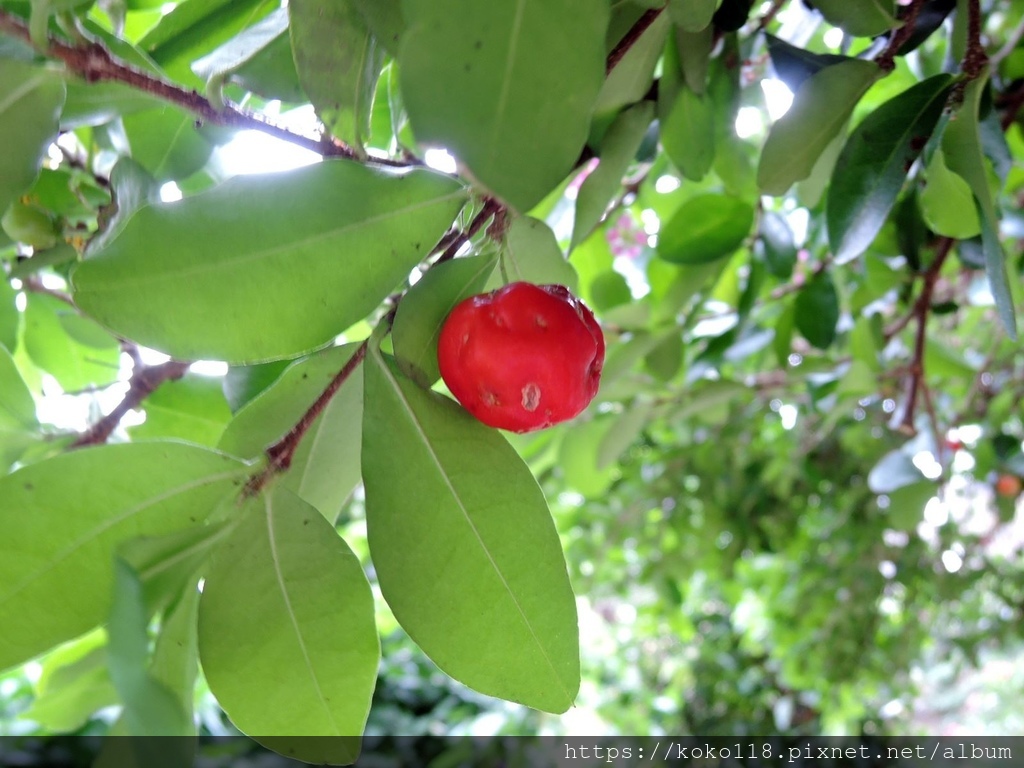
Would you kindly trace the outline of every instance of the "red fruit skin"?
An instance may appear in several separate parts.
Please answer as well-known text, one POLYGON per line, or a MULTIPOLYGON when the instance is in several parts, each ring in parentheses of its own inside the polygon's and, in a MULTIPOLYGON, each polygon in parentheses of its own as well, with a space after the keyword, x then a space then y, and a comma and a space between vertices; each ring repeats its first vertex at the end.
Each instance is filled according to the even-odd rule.
POLYGON ((454 308, 443 325, 438 343, 438 361, 442 378, 456 399, 476 418, 486 425, 520 433, 542 429, 575 417, 591 402, 598 390, 605 352, 603 333, 590 310, 563 286, 515 282, 491 293, 469 297, 454 308))

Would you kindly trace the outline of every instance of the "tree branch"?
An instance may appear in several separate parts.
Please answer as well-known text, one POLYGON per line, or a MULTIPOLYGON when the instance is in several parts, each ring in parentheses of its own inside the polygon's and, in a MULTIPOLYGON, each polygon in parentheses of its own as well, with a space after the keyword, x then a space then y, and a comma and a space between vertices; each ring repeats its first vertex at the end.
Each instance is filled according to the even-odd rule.
POLYGON ((919 394, 925 385, 924 380, 925 373, 924 359, 927 337, 927 324, 933 292, 940 272, 951 251, 955 242, 954 238, 944 237, 939 243, 934 260, 924 274, 922 291, 915 304, 911 315, 917 319, 917 326, 913 358, 909 368, 909 376, 907 402, 899 428, 903 432, 915 433, 914 418, 919 394))
MULTIPOLYGON (((61 61, 73 72, 89 82, 115 81, 179 106, 193 113, 202 121, 234 128, 257 130, 276 138, 284 140, 325 157, 339 157, 359 159, 354 150, 326 135, 317 138, 299 134, 269 122, 258 115, 231 105, 219 109, 197 92, 175 85, 117 59, 103 45, 94 42, 75 45, 50 37, 44 54, 61 61)), ((8 11, 0 10, 0 32, 32 43, 28 25, 20 18, 8 11)), ((378 158, 370 158, 369 162, 393 166, 409 166, 409 162, 378 158)))
POLYGON ((105 443, 123 418, 129 411, 137 407, 165 381, 179 379, 187 372, 190 362, 169 361, 155 366, 136 366, 130 379, 128 392, 113 410, 93 425, 73 442, 70 449, 105 443))
POLYGON ((452 238, 445 238, 442 242, 444 249, 435 262, 435 265, 453 259, 461 248, 475 236, 487 221, 504 213, 507 208, 496 199, 488 197, 483 206, 464 231, 452 238))
POLYGON ((913 33, 919 13, 924 4, 924 0, 912 0, 902 26, 894 31, 887 46, 875 59, 875 63, 885 72, 891 72, 895 67, 895 57, 904 44, 909 40, 913 33))
POLYGON ((606 74, 610 74, 631 48, 654 22, 666 8, 664 7, 646 10, 637 21, 614 47, 607 57, 606 64, 606 74))

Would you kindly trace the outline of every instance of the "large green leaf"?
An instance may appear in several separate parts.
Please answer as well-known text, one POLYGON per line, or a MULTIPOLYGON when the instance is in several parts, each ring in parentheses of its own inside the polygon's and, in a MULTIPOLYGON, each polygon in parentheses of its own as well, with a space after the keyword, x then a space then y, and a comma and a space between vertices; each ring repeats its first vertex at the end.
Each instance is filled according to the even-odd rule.
MULTIPOLYGON (((233 534, 221 546, 207 575, 199 609, 199 650, 204 672, 217 701, 242 731, 254 736, 314 736, 359 737, 365 724, 375 683, 380 655, 372 594, 360 563, 332 526, 314 509, 286 489, 277 489, 273 494, 250 499, 233 534)), ((310 762, 337 762, 339 756, 356 758, 359 739, 338 739, 330 743, 311 740, 294 755, 310 762)))
POLYGON ((603 217, 610 203, 622 187, 623 177, 633 161, 654 116, 654 104, 646 101, 635 105, 621 113, 609 128, 602 141, 599 164, 582 183, 577 194, 571 246, 575 247, 586 239, 603 217))
POLYGON ((492 254, 458 259, 431 268, 402 300, 396 315, 392 331, 393 346, 399 366, 408 375, 426 387, 432 385, 440 376, 437 354, 438 339, 442 327, 449 313, 461 301, 481 291, 494 270, 496 259, 492 254))
POLYGON ((822 13, 829 23, 839 27, 852 36, 874 37, 901 25, 894 16, 894 3, 890 0, 815 0, 813 7, 822 13))
POLYGON ((484 3, 473 0, 404 0, 403 7, 406 26, 399 57, 403 97, 416 137, 422 142, 444 146, 457 156, 479 183, 524 212, 542 200, 570 171, 586 141, 593 107, 605 77, 605 32, 608 21, 608 4, 581 0, 494 0, 484 3))
POLYGON ((867 249, 881 229, 898 197, 910 168, 925 146, 942 114, 952 83, 951 75, 940 74, 921 82, 880 106, 859 124, 849 138, 836 163, 827 195, 827 220, 829 239, 835 257, 841 262, 853 258, 867 249))
POLYGON ((979 124, 979 115, 988 75, 987 69, 981 76, 970 81, 966 87, 963 101, 954 120, 950 121, 943 134, 942 146, 949 169, 963 178, 971 188, 979 211, 986 271, 1001 321, 1011 338, 1016 339, 1016 318, 1006 265, 1006 257, 999 239, 999 217, 989 184, 979 124))
POLYGON ((0 277, 0 344, 9 352, 13 352, 17 345, 21 320, 21 314, 17 306, 17 292, 13 288, 9 280, 0 277))
POLYGON ((728 256, 741 246, 748 235, 753 224, 754 210, 748 203, 725 195, 707 194, 692 198, 684 203, 659 232, 657 248, 659 257, 673 263, 691 265, 709 263, 728 256))
POLYGON ((64 85, 59 73, 12 59, 0 59, 0 145, 3 149, 0 153, 0 216, 11 203, 32 184, 39 171, 41 160, 50 141, 56 137, 58 129, 58 118, 65 94, 64 85))
POLYGON ((250 362, 294 356, 322 345, 374 309, 446 231, 466 198, 458 182, 422 169, 396 176, 341 159, 279 174, 237 177, 207 192, 170 205, 153 205, 137 211, 118 236, 79 265, 72 276, 77 305, 103 324, 130 338, 178 357, 250 362))
POLYGON ((315 0, 291 0, 288 5, 292 45, 297 74, 304 90, 312 102, 321 120, 337 138, 361 149, 369 133, 373 97, 384 59, 384 51, 370 32, 354 0, 337 0, 328 4, 315 0))
MULTIPOLYGON (((333 522, 360 479, 362 376, 353 374, 334 396, 306 433, 296 452, 289 470, 278 482, 321 511, 328 520, 333 522)), ((248 459, 256 458, 269 446, 285 435, 310 407, 354 354, 358 345, 352 344, 322 351, 287 368, 274 383, 238 411, 222 435, 218 448, 228 453, 248 459)))
POLYGON ((791 109, 773 125, 762 152, 757 175, 758 184, 766 195, 783 195, 792 184, 809 176, 817 160, 833 138, 841 131, 859 100, 884 72, 873 62, 861 60, 850 60, 825 67, 807 79, 796 92, 791 109))
POLYGON ((380 44, 393 56, 397 55, 399 44, 404 28, 404 22, 402 14, 402 0, 349 0, 363 15, 367 24, 380 44))
POLYGON ((363 465, 370 551, 383 595, 409 636, 449 675, 477 690, 550 712, 562 712, 571 707, 579 686, 579 658, 576 607, 559 541, 543 495, 528 468, 500 433, 476 421, 451 400, 421 388, 397 372, 376 349, 366 359, 366 399, 363 432, 363 465))
POLYGON ((0 582, 0 619, 5 629, 0 635, 0 669, 26 660, 101 623, 109 611, 113 581, 113 555, 118 543, 140 535, 157 535, 193 526, 202 526, 208 515, 244 481, 245 466, 228 457, 182 443, 141 443, 114 445, 83 449, 24 467, 0 480, 0 582))

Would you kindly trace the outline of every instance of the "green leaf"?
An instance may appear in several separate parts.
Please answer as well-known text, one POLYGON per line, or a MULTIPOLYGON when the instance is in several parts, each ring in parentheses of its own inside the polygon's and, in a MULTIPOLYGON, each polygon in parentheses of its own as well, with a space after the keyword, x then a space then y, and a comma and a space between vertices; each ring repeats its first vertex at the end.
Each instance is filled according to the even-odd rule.
POLYGON ((525 213, 540 201, 570 172, 587 139, 593 107, 605 78, 605 33, 608 22, 608 4, 581 0, 495 0, 483 4, 474 0, 405 0, 402 6, 407 27, 400 50, 399 60, 403 99, 418 141, 444 146, 458 158, 481 185, 525 213))
POLYGON ((597 451, 596 464, 597 470, 603 470, 617 462, 620 456, 633 445, 640 436, 653 415, 654 407, 652 403, 644 401, 636 401, 625 406, 623 412, 617 415, 616 419, 601 439, 597 451))
POLYGON ((191 69, 192 63, 206 55, 280 6, 278 0, 185 0, 178 3, 139 41, 138 46, 152 58, 171 79, 191 87, 200 86, 201 82, 191 69))
POLYGON ((147 419, 143 424, 127 429, 133 439, 174 438, 209 446, 215 446, 231 416, 219 379, 192 374, 188 374, 180 380, 166 382, 147 398, 143 405, 147 419))
POLYGON ((404 28, 404 22, 402 14, 402 0, 349 0, 362 13, 368 26, 380 44, 384 46, 391 56, 397 56, 400 41, 404 28))
POLYGON ((696 32, 704 29, 710 25, 713 16, 723 0, 668 0, 668 10, 673 23, 684 30, 691 32, 696 32))
POLYGON ((894 16, 894 9, 892 0, 815 0, 814 8, 821 12, 827 21, 850 35, 861 37, 875 37, 902 25, 894 16))
POLYGON ((237 82, 246 89, 264 96, 296 102, 304 99, 293 59, 289 28, 289 15, 286 9, 281 8, 274 11, 260 21, 229 40, 209 54, 194 62, 191 67, 195 73, 209 82, 237 82))
POLYGON ((13 352, 17 345, 18 338, 21 321, 21 314, 17 307, 16 301, 18 292, 13 289, 9 280, 0 275, 0 346, 4 347, 6 351, 13 352))
POLYGON ((607 493, 612 484, 620 477, 621 471, 616 464, 600 465, 601 446, 613 423, 606 416, 586 421, 572 424, 566 432, 559 447, 558 456, 558 464, 564 483, 570 488, 588 498, 598 498, 607 493))
MULTIPOLYGON (((314 422, 300 443, 289 470, 277 482, 320 510, 329 521, 333 522, 360 479, 360 457, 362 393, 362 376, 352 374, 314 422)), ((238 411, 225 430, 219 444, 220 450, 247 459, 255 458, 290 430, 350 360, 358 347, 355 343, 325 350, 288 367, 276 381, 238 411)))
POLYGON ((510 281, 524 281, 539 284, 558 284, 566 286, 574 293, 577 289, 578 277, 573 267, 568 261, 550 227, 542 221, 529 217, 518 217, 511 224, 506 233, 501 254, 501 264, 510 281))
POLYGON ((99 221, 102 229, 89 243, 86 253, 90 254, 101 249, 116 238, 133 215, 144 206, 158 201, 160 185, 142 166, 129 157, 121 157, 111 170, 110 181, 112 192, 112 210, 106 209, 100 212, 99 221))
MULTIPOLYGON (((358 559, 333 528, 317 511, 284 488, 251 500, 243 508, 236 530, 219 548, 205 581, 199 612, 199 649, 204 673, 216 699, 239 729, 253 736, 312 736, 359 737, 365 725, 380 658, 372 593, 358 559)), ((355 757, 358 753, 359 739, 335 739, 333 745, 314 740, 294 755, 308 762, 334 762, 337 755, 355 757)))
POLYGON ((492 254, 467 258, 460 258, 432 267, 413 287, 403 299, 398 309, 392 329, 394 351, 399 366, 405 374, 425 387, 431 386, 440 376, 437 358, 438 337, 449 313, 463 300, 481 292, 494 270, 496 259, 492 254))
POLYGON ((394 175, 338 159, 284 173, 235 178, 207 192, 172 204, 143 207, 128 221, 119 235, 78 265, 72 276, 77 306, 103 324, 139 342, 184 359, 218 359, 233 362, 255 362, 301 354, 322 345, 374 309, 447 230, 466 198, 457 181, 425 170, 394 175))
POLYGON ((986 271, 1001 321, 1011 339, 1017 339, 1015 311, 1006 266, 1006 257, 998 237, 999 219, 989 184, 979 125, 979 116, 988 73, 987 68, 980 76, 970 81, 966 86, 963 102, 954 119, 948 123, 942 138, 942 147, 949 169, 963 178, 971 188, 979 211, 986 271))
POLYGON ((71 392, 80 390, 96 385, 106 385, 117 379, 120 355, 116 342, 104 349, 79 344, 69 336, 62 321, 67 316, 77 314, 74 308, 51 296, 40 294, 30 294, 24 315, 25 328, 24 339, 25 348, 33 361, 41 368, 51 374, 65 391, 71 392))
POLYGON ((661 14, 630 47, 618 64, 608 75, 597 98, 594 110, 595 115, 601 116, 614 113, 623 108, 641 101, 650 89, 658 62, 661 57, 667 35, 671 25, 667 14, 661 14))
POLYGON ((28 188, 39 173, 41 160, 49 143, 56 137, 58 130, 58 117, 65 98, 65 88, 59 73, 12 59, 0 59, 0 146, 4 147, 0 155, 0 215, 28 188))
POLYGON ((828 272, 821 272, 816 275, 802 288, 795 301, 795 324, 800 333, 814 346, 820 349, 826 349, 834 341, 839 315, 839 300, 834 284, 828 272))
POLYGON ((0 669, 25 661, 56 644, 80 634, 102 622, 109 610, 113 580, 113 554, 118 543, 139 535, 158 535, 202 524, 208 515, 224 500, 236 492, 245 476, 245 467, 229 457, 180 443, 137 443, 86 448, 23 467, 0 480, 0 528, 6 533, 0 542, 0 617, 6 630, 0 635, 0 669))
POLYGON ((480 424, 451 400, 425 390, 401 376, 379 351, 371 351, 366 362, 366 399, 363 432, 363 467, 370 552, 383 594, 402 627, 443 671, 474 689, 546 711, 563 712, 571 706, 579 687, 579 657, 576 607, 558 537, 542 493, 527 466, 499 432, 480 424))
POLYGON ((940 74, 921 82, 881 105, 856 127, 838 158, 827 194, 827 221, 830 244, 837 260, 843 262, 858 256, 868 248, 881 229, 898 197, 910 168, 926 145, 943 111, 952 83, 951 75, 940 74))
POLYGON ((783 215, 773 211, 765 211, 762 215, 760 221, 760 235, 764 248, 765 261, 771 274, 783 280, 788 280, 792 274, 797 258, 797 249, 795 244, 794 235, 786 219, 783 215))
POLYGON ((36 697, 23 716, 55 732, 75 731, 82 727, 97 710, 118 703, 118 698, 108 671, 104 632, 94 631, 72 643, 64 645, 47 655, 41 662, 42 672, 36 687, 36 697))
POLYGON ((211 155, 213 146, 197 129, 195 115, 175 107, 165 106, 158 109, 137 112, 123 117, 124 130, 128 139, 131 157, 152 176, 159 181, 186 178, 203 167, 211 155))
POLYGON ((925 479, 907 454, 900 449, 889 451, 871 470, 867 479, 868 486, 873 493, 890 493, 899 489, 920 482, 925 479))
POLYGON ((293 53, 298 76, 318 115, 333 135, 361 151, 369 133, 374 93, 384 60, 384 52, 370 32, 355 2, 348 0, 325 3, 315 0, 291 0, 288 5, 293 53))
POLYGON ((715 160, 715 109, 710 95, 699 96, 684 84, 679 90, 675 103, 661 127, 661 140, 666 153, 683 175, 690 180, 699 181, 707 174, 715 160))
POLYGON ((150 668, 152 676, 174 694, 181 703, 190 722, 192 718, 195 683, 198 672, 198 648, 197 627, 200 592, 194 580, 188 584, 179 597, 162 615, 159 632, 152 656, 150 668))
POLYGON ((108 626, 108 655, 111 678, 125 707, 123 717, 128 734, 135 736, 185 736, 194 731, 191 720, 174 694, 149 674, 149 640, 148 631, 149 615, 143 596, 142 583, 133 569, 119 557, 114 561, 114 594, 108 626))
POLYGON ((787 86, 791 91, 796 92, 807 79, 825 67, 850 60, 850 57, 833 54, 818 54, 795 46, 769 33, 764 33, 774 72, 787 86))
POLYGON ((578 190, 571 243, 571 248, 575 248, 586 239, 602 219, 610 203, 621 188, 623 177, 633 160, 654 117, 654 105, 650 102, 642 102, 622 112, 610 126, 602 141, 599 164, 587 177, 578 190))
POLYGON ((754 210, 748 203, 725 195, 706 194, 688 199, 661 229, 658 238, 657 250, 660 258, 673 263, 688 265, 704 264, 724 258, 737 250, 747 237, 753 224, 754 210))
POLYGON ((287 360, 278 360, 273 362, 248 366, 230 366, 228 371, 223 380, 223 391, 233 414, 272 384, 293 361, 287 360))
POLYGON ((757 179, 762 192, 771 195, 782 195, 796 182, 808 177, 821 154, 846 123, 860 99, 870 87, 884 73, 871 61, 851 60, 823 68, 804 82, 797 91, 790 110, 772 126, 759 162, 757 179))
POLYGON ((0 346, 0 392, 4 393, 0 399, 0 471, 5 471, 21 457, 27 447, 36 440, 36 434, 39 428, 36 416, 35 404, 32 394, 20 374, 13 358, 4 346, 0 346))
POLYGON ((943 150, 939 147, 933 154, 926 171, 927 183, 919 197, 921 212, 930 229, 940 235, 957 239, 968 239, 978 235, 982 229, 972 190, 966 181, 947 167, 943 150))

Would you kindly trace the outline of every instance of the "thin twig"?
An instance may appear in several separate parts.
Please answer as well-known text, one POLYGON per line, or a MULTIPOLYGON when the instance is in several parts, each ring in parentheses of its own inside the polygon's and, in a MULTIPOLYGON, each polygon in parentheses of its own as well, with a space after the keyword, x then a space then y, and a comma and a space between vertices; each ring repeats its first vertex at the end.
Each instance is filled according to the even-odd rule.
POLYGON ((49 288, 43 284, 42 280, 37 275, 29 275, 21 278, 22 289, 29 292, 48 296, 57 300, 70 306, 75 307, 74 301, 70 295, 64 291, 56 289, 49 288))
POLYGON ((764 31, 768 25, 775 17, 788 0, 773 0, 772 4, 767 11, 763 14, 759 20, 757 29, 760 31, 764 31))
POLYGON ((923 276, 922 290, 914 306, 913 315, 917 320, 917 327, 913 357, 909 367, 909 377, 907 401, 899 429, 911 433, 915 432, 914 419, 918 397, 924 383, 924 356, 927 338, 927 324, 934 288, 943 265, 950 254, 955 240, 945 236, 939 243, 934 260, 923 276))
POLYGON ((610 73, 625 56, 632 47, 655 21, 666 8, 662 7, 647 10, 617 43, 609 54, 606 61, 606 75, 610 73))
POLYGON ((463 232, 452 238, 446 238, 447 242, 443 251, 434 263, 439 264, 454 258, 462 247, 472 239, 488 221, 495 217, 506 209, 496 198, 487 198, 481 209, 463 232))
POLYGON ((75 448, 105 443, 127 413, 138 406, 163 383, 169 380, 180 379, 188 370, 190 362, 170 361, 159 365, 136 368, 133 373, 129 382, 129 390, 111 412, 95 423, 75 440, 70 447, 75 448))
POLYGON ((924 0, 912 0, 902 26, 894 32, 887 46, 875 59, 875 63, 885 72, 891 72, 895 67, 895 57, 903 46, 912 36, 919 13, 924 4, 924 0))

